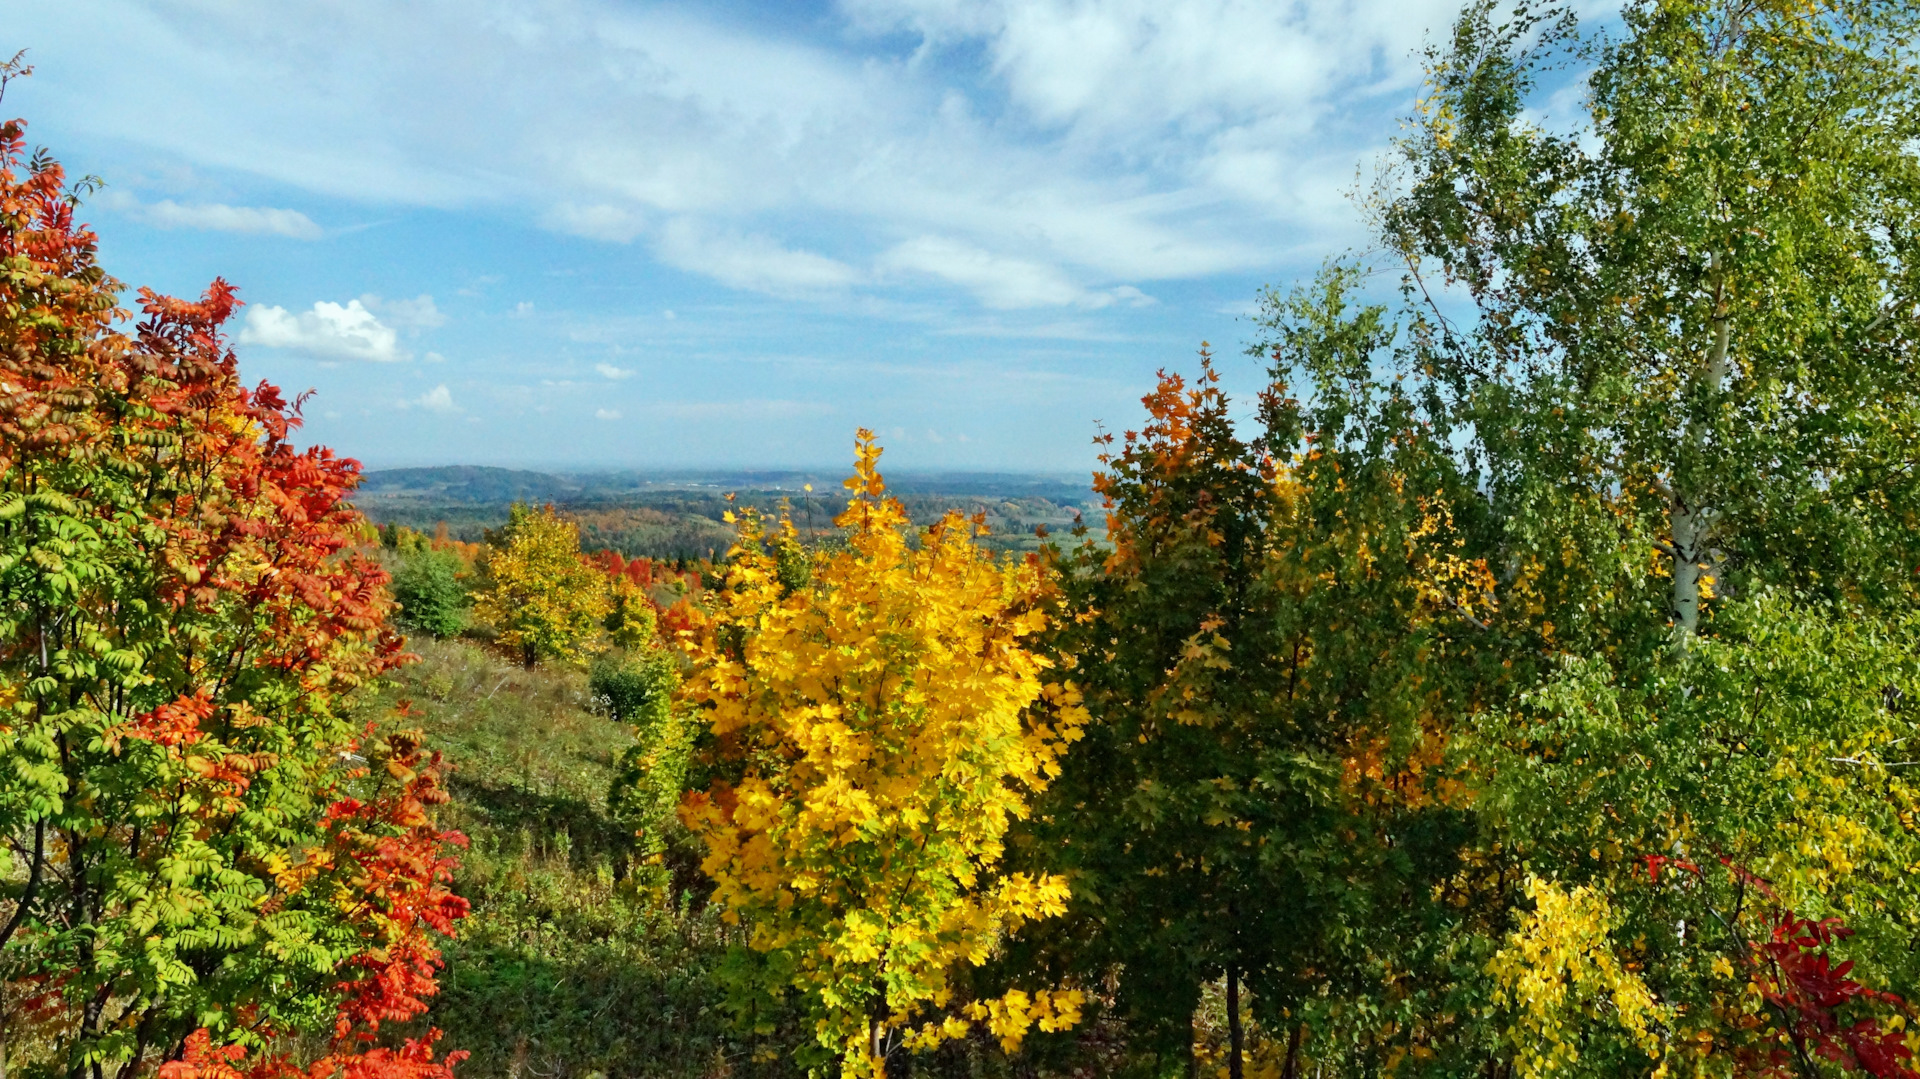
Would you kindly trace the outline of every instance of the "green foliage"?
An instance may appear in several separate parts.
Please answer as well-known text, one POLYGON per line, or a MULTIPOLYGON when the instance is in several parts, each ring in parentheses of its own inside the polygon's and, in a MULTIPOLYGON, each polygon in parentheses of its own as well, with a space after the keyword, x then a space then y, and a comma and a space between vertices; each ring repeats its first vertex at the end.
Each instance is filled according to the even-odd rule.
MULTIPOLYGON (((675 812, 688 780, 689 765, 698 726, 673 710, 671 698, 681 679, 677 655, 657 646, 639 653, 614 653, 597 660, 589 678, 589 692, 596 707, 632 729, 633 743, 621 755, 607 795, 610 814, 635 835, 637 856, 650 867, 656 866, 674 838, 686 838, 675 812)), ((650 868, 648 874, 657 877, 660 871, 650 868)))
POLYGON ((613 649, 628 651, 644 650, 656 646, 659 636, 658 617, 646 590, 625 576, 612 578, 609 585, 610 610, 603 624, 613 649))
POLYGON ((465 564, 454 554, 421 546, 402 561, 393 578, 392 592, 400 608, 399 621, 440 638, 456 636, 465 627, 468 595, 461 578, 465 572, 465 564))
MULTIPOLYGON (((704 902, 696 855, 680 833, 654 866, 645 866, 630 826, 612 812, 606 795, 636 742, 627 727, 593 703, 586 676, 566 666, 527 670, 504 664, 470 642, 419 641, 420 663, 393 673, 386 698, 412 700, 418 724, 457 762, 443 818, 471 838, 455 886, 475 904, 457 939, 447 943, 441 992, 428 1019, 446 1031, 446 1043, 473 1052, 462 1073, 481 1076, 602 1074, 612 1079, 673 1079, 712 1074, 750 1058, 757 1045, 780 1060, 779 1037, 799 1037, 785 1026, 757 1041, 738 1035, 723 1018, 714 968, 739 931, 728 929, 704 902)), ((752 1074, 771 1079, 799 1074, 765 1061, 752 1074)))

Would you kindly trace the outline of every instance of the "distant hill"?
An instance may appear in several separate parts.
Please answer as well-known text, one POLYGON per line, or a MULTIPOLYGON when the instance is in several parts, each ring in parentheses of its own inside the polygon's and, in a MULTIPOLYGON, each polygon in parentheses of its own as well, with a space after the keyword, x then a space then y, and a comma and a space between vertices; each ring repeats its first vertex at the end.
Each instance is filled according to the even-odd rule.
MULTIPOLYGON (((360 492, 385 498, 447 499, 464 502, 506 502, 536 500, 571 502, 629 498, 637 495, 667 491, 798 492, 808 483, 818 492, 840 489, 841 474, 809 471, 691 470, 648 472, 633 470, 580 473, 549 473, 480 466, 442 466, 367 471, 360 492)), ((943 473, 886 473, 889 488, 898 494, 944 494, 983 497, 1043 497, 1059 501, 1078 501, 1094 497, 1086 475, 953 472, 943 473)))
MULTIPOLYGON (((583 545, 654 557, 703 556, 726 549, 733 530, 720 519, 728 507, 753 506, 773 514, 785 500, 802 529, 824 530, 845 502, 838 474, 803 471, 692 470, 645 472, 635 470, 580 473, 550 473, 481 466, 381 469, 367 473, 353 501, 376 523, 396 523, 428 532, 443 521, 453 537, 474 542, 502 523, 512 502, 549 503, 565 510, 581 524, 583 545)), ((929 523, 951 509, 987 517, 992 547, 1021 550, 1039 546, 1035 525, 1058 533, 1071 528, 1077 512, 1091 523, 1100 521, 1099 500, 1084 478, 1053 473, 887 473, 888 486, 918 523, 929 523)))

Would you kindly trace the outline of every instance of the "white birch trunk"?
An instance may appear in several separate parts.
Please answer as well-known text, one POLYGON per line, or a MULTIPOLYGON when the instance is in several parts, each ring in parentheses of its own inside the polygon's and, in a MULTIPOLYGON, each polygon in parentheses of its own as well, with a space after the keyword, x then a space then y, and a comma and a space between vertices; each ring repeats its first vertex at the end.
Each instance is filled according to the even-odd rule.
MULTIPOLYGON (((1719 513, 1708 503, 1705 492, 1684 490, 1676 477, 1669 504, 1672 569, 1672 612, 1679 646, 1684 649, 1687 641, 1697 633, 1702 580, 1710 570, 1714 522, 1719 513)), ((1700 372, 1710 403, 1723 392, 1731 372, 1730 351, 1730 316, 1727 309, 1720 254, 1716 251, 1709 256, 1709 272, 1713 280, 1714 300, 1711 318, 1713 337, 1706 360, 1700 372)), ((1694 423, 1690 433, 1691 449, 1697 454, 1707 451, 1707 430, 1704 423, 1694 423)))

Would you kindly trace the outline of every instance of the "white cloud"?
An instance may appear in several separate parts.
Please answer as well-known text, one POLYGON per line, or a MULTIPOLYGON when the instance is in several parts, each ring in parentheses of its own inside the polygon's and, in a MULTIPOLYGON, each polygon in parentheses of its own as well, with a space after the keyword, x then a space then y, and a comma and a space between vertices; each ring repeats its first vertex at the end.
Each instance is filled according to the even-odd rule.
POLYGON ((735 288, 783 296, 808 295, 842 290, 860 281, 860 274, 850 265, 812 252, 789 249, 766 237, 712 230, 684 217, 668 223, 654 249, 661 260, 678 268, 700 273, 735 288))
POLYGON ((618 420, 622 418, 622 414, 619 410, 602 408, 595 411, 595 418, 601 420, 618 420))
MULTIPOLYGON (((338 199, 513 214, 551 230, 613 243, 639 242, 663 261, 738 288, 785 296, 828 297, 867 287, 964 287, 991 306, 1099 304, 1095 283, 1155 281, 1263 269, 1352 235, 1360 223, 1340 194, 1416 85, 1413 50, 1428 30, 1444 30, 1458 0, 839 0, 843 23, 761 34, 697 5, 580 0, 420 0, 406 5, 354 0, 325 5, 70 0, 24 7, 16 32, 62 58, 63 125, 209 170, 236 170, 338 199), (1000 259, 1006 282, 987 281, 961 257, 913 257, 914 237, 939 237, 1000 259), (899 264, 877 280, 858 270, 886 256, 899 264), (898 47, 901 32, 923 39, 910 57, 898 47), (503 152, 498 132, 514 132, 513 152, 503 152)), ((304 229, 295 218, 245 218, 254 227, 304 229)))
POLYGON ((373 294, 366 294, 360 297, 360 302, 370 311, 381 317, 384 321, 397 327, 413 330, 436 328, 445 324, 446 318, 438 309, 431 295, 423 294, 411 300, 405 299, 387 300, 373 294))
POLYGON ((442 383, 407 404, 427 410, 447 414, 463 411, 454 402, 448 386, 442 383))
POLYGON ((410 358, 398 345, 397 331, 381 322, 358 298, 343 305, 326 301, 316 302, 311 309, 296 314, 278 306, 264 305, 247 308, 245 324, 238 339, 241 343, 303 352, 321 359, 393 362, 410 358))
POLYGON ((974 293, 986 307, 1000 309, 1071 306, 1102 308, 1121 301, 1136 307, 1153 301, 1134 286, 1122 286, 1108 291, 1090 290, 1079 286, 1056 267, 1029 260, 995 255, 958 240, 926 235, 897 245, 877 259, 877 266, 883 273, 928 275, 959 285, 974 293))
POLYGON ((599 363, 594 366, 596 371, 606 378, 612 380, 621 380, 631 377, 635 372, 630 369, 623 369, 608 363, 599 363))
POLYGON ((1458 7, 1457 0, 1297 0, 1283 5, 1262 0, 856 0, 841 0, 855 24, 878 33, 903 30, 919 34, 931 49, 982 42, 1014 100, 1039 122, 1122 139, 1165 124, 1191 131, 1217 130, 1274 120, 1300 129, 1312 125, 1342 89, 1410 84, 1417 71, 1409 56, 1430 29, 1443 30, 1458 7))
POLYGON ((303 213, 289 209, 237 206, 215 203, 184 204, 169 200, 143 204, 125 197, 107 203, 113 208, 121 209, 148 224, 165 229, 191 229, 279 236, 303 240, 317 240, 324 235, 324 230, 303 213))

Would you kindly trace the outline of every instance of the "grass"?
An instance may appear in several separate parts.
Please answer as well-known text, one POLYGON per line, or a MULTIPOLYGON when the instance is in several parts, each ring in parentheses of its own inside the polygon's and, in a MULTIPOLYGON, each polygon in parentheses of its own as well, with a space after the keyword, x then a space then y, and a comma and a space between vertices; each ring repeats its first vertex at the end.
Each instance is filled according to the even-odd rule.
MULTIPOLYGON (((440 808, 439 822, 470 837, 454 886, 473 908, 445 946, 441 988, 428 1015, 396 1033, 416 1036, 432 1025, 444 1031, 440 1048, 472 1053, 456 1072, 462 1079, 799 1079, 786 1051, 802 1036, 790 1017, 768 1038, 742 1037, 730 1024, 716 972, 730 944, 741 938, 707 903, 688 835, 670 842, 664 868, 637 866, 634 839, 608 815, 607 795, 621 753, 633 742, 629 729, 592 710, 584 673, 559 666, 528 671, 472 640, 437 641, 422 637, 408 644, 421 661, 393 672, 370 707, 385 716, 402 700, 410 702, 411 718, 450 765, 450 802, 440 808)), ((1112 1073, 1109 1067, 1046 1069, 1006 1057, 982 1035, 900 1063, 909 1076, 979 1079, 1112 1073)))
POLYGON ((441 823, 470 837, 455 887, 474 907, 446 948, 440 994, 423 1023, 444 1030, 443 1046, 473 1053, 459 1071, 463 1077, 691 1078, 735 1074, 752 1051, 729 1032, 712 972, 727 943, 727 931, 687 877, 663 886, 630 871, 631 839, 607 815, 606 796, 618 755, 632 740, 626 728, 590 710, 583 674, 562 668, 525 671, 466 641, 415 640, 409 646, 422 660, 393 674, 379 704, 411 700, 414 720, 449 762, 451 802, 442 808, 441 823))

